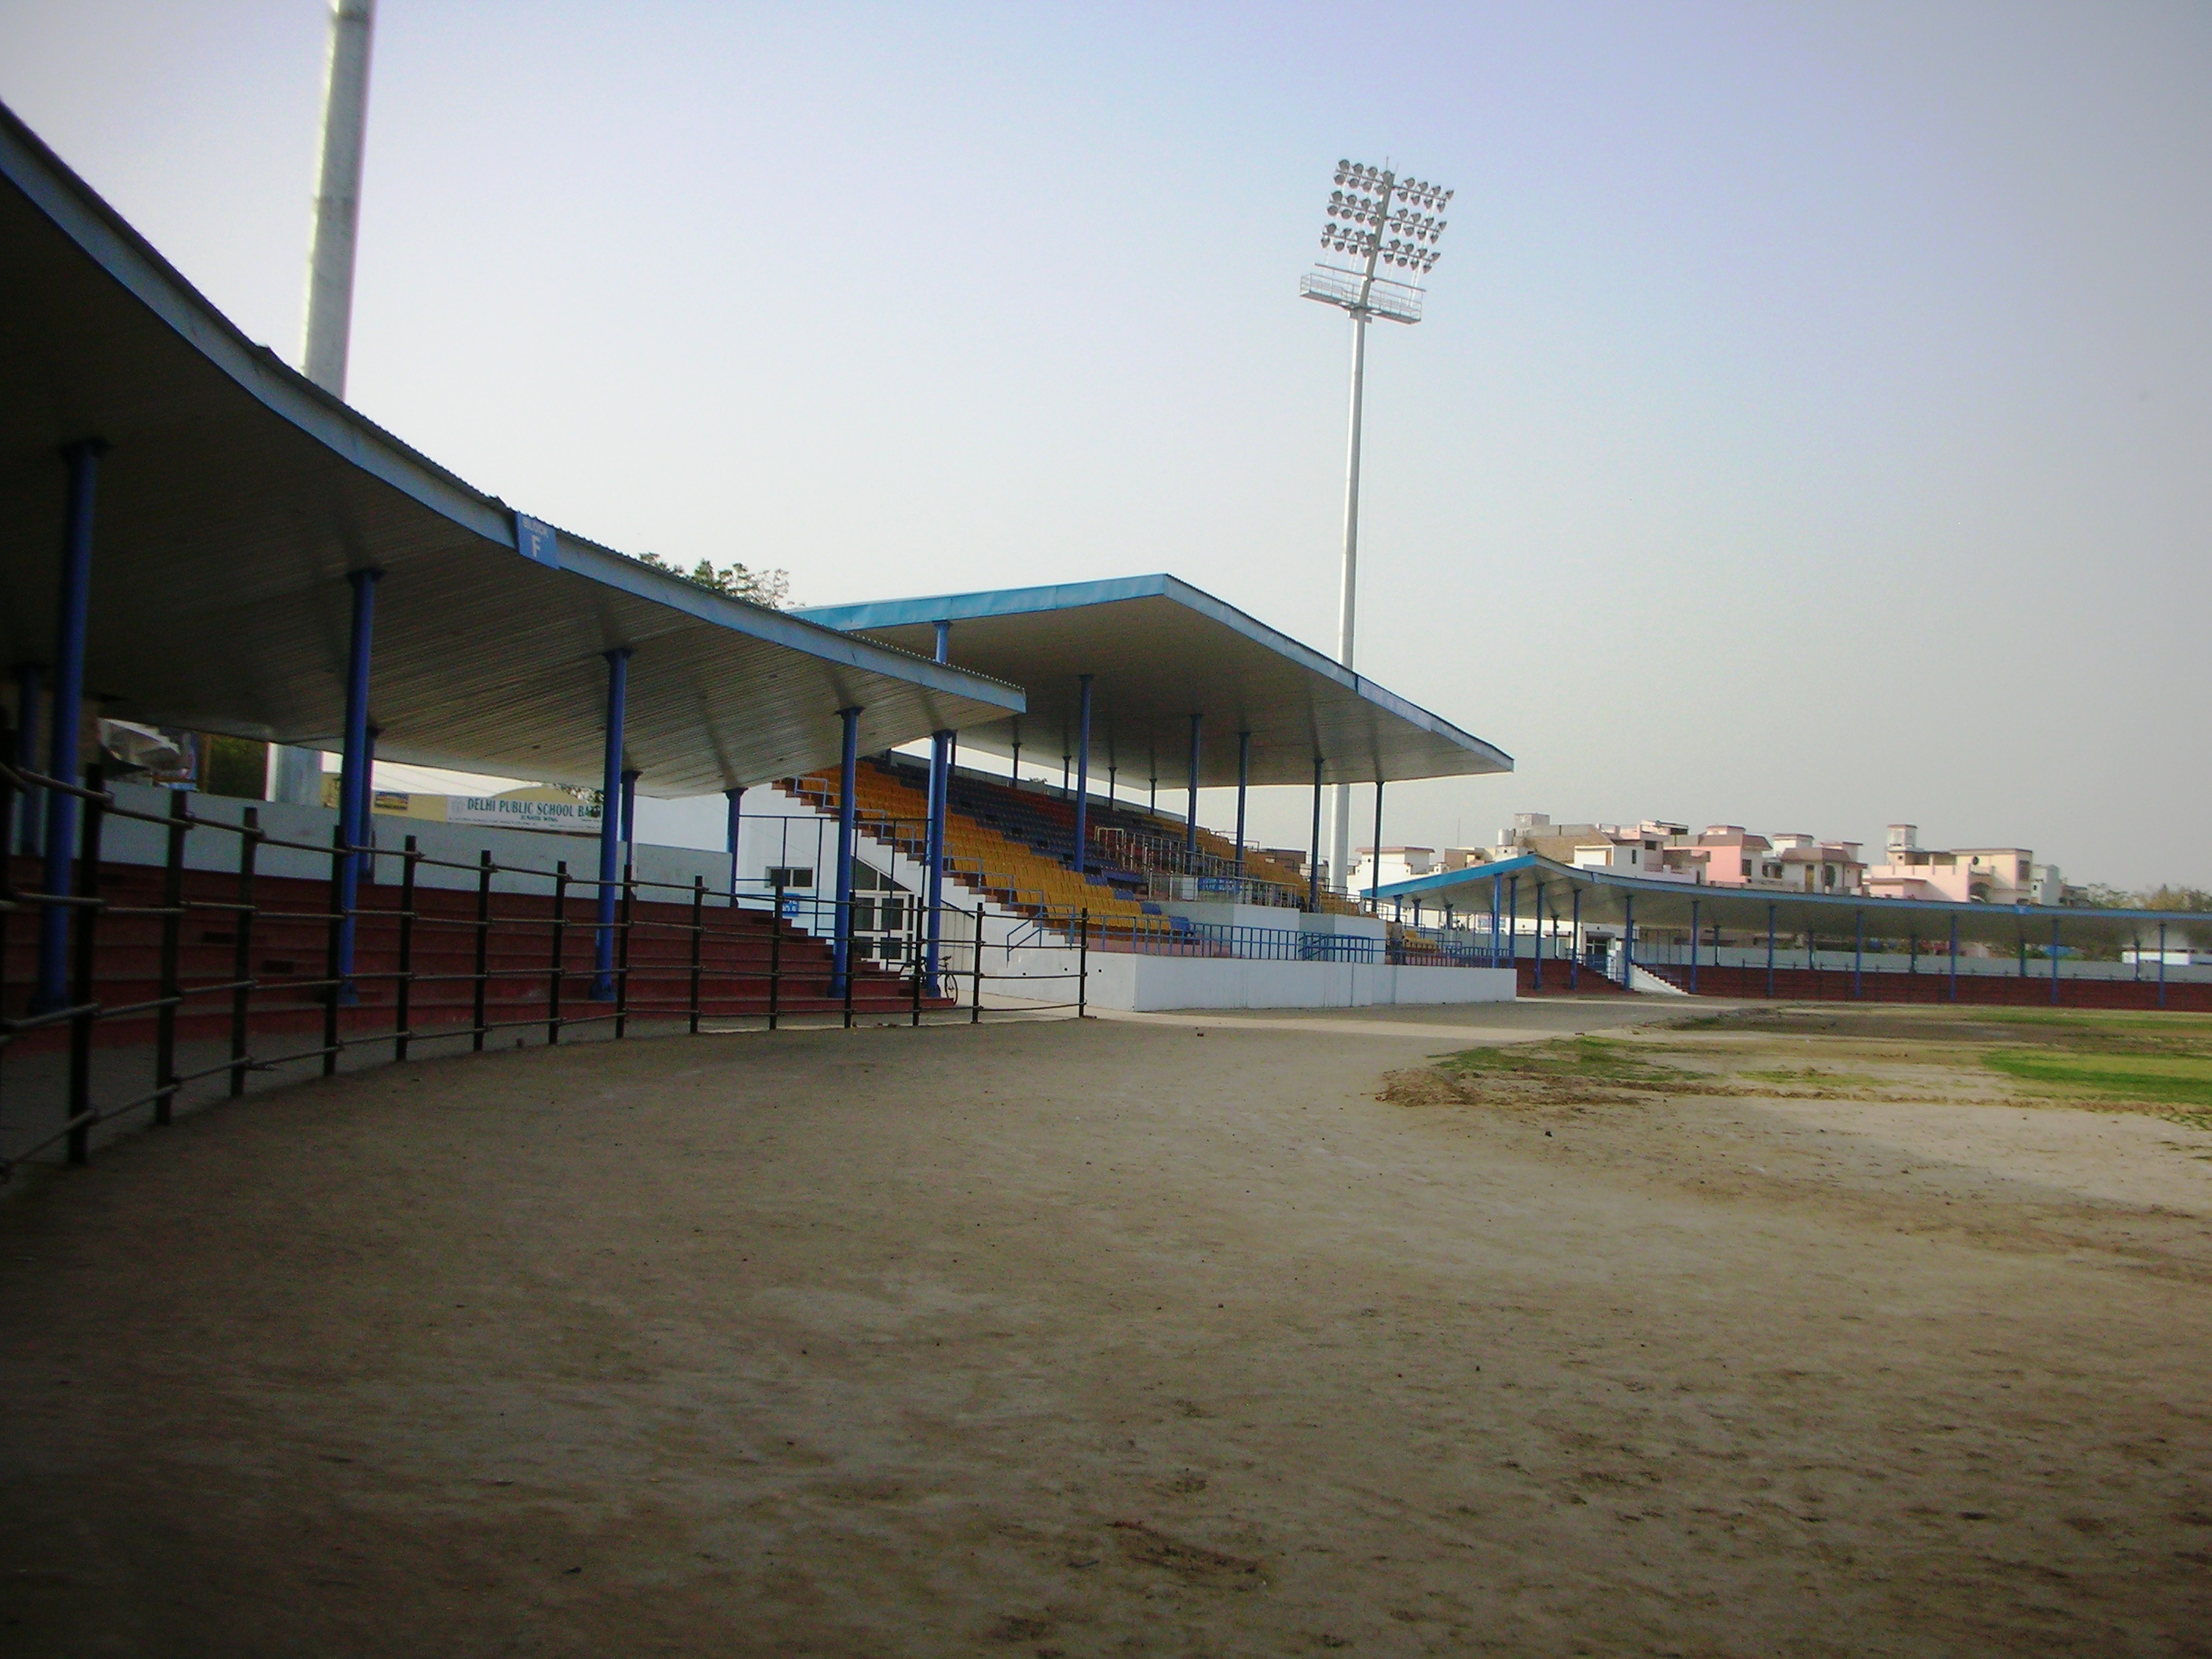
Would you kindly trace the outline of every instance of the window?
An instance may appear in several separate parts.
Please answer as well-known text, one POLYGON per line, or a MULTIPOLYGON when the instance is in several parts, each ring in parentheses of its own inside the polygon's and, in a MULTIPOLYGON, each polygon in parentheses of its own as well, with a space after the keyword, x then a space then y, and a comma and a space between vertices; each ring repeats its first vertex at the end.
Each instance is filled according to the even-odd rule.
POLYGON ((767 872, 767 881, 770 886, 793 889, 811 889, 814 885, 815 872, 811 867, 798 866, 770 866, 767 872))

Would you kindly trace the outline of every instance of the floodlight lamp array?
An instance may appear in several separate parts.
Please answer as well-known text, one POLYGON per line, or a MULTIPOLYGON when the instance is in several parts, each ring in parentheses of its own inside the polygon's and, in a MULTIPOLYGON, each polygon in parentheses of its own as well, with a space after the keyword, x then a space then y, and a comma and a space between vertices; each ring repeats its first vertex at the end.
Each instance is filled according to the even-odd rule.
POLYGON ((1320 242, 1324 251, 1370 258, 1423 276, 1433 269, 1440 255, 1437 245, 1448 223, 1437 212, 1447 206, 1454 192, 1422 180, 1401 180, 1388 171, 1341 159, 1337 167, 1320 242))

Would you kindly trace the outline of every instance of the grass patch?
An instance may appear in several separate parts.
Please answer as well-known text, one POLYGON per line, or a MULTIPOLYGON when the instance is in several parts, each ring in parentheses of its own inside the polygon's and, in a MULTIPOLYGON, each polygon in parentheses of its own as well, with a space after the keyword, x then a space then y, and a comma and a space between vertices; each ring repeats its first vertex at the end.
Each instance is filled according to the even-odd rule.
POLYGON ((1734 1074, 1741 1078, 1784 1085, 1810 1085, 1831 1087, 1879 1087, 1882 1080, 1867 1074, 1827 1070, 1812 1066, 1800 1068, 1781 1067, 1742 1070, 1734 1074))
POLYGON ((1444 1056, 1426 1068, 1388 1073, 1380 1098, 1404 1105, 1462 1104, 1551 1105, 1620 1100, 1624 1091, 1672 1091, 1697 1079, 1698 1074, 1644 1059, 1617 1042, 1589 1036, 1544 1042, 1469 1049, 1444 1056))
POLYGON ((1620 1042, 1593 1036, 1581 1036, 1563 1041, 1464 1050, 1446 1057, 1440 1064, 1447 1070, 1470 1076, 1505 1074, 1546 1081, 1621 1085, 1679 1084, 1690 1075, 1680 1068, 1656 1063, 1632 1053, 1620 1042))
POLYGON ((2045 1048, 2007 1048, 1986 1052, 1982 1060, 1987 1068, 2021 1080, 2082 1090, 2101 1097, 2212 1109, 2212 1056, 2189 1054, 2143 1054, 2066 1052, 2045 1048))
POLYGON ((1990 1023, 2086 1031, 2143 1032, 2185 1040, 2212 1040, 2212 1013, 2097 1010, 2026 1010, 2008 1008, 1975 1009, 1975 1017, 1990 1023))

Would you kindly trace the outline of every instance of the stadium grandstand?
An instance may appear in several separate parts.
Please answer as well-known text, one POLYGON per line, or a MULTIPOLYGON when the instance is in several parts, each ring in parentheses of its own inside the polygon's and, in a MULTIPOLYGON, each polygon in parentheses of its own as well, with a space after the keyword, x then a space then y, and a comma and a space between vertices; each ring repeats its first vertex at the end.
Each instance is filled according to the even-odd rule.
POLYGON ((1326 885, 1316 848, 1299 871, 1244 843, 1246 789, 1503 771, 1501 751, 1170 576, 787 614, 731 598, 523 513, 436 465, 246 337, 10 112, 0 109, 1 386, 0 645, 10 670, 0 725, 0 817, 9 840, 0 918, 0 1159, 88 1152, 96 1131, 206 1095, 388 1055, 741 1020, 981 1018, 986 1010, 1480 1000, 1511 994, 1491 963, 1426 946, 1326 885), (135 781, 128 730, 188 732, 337 752, 334 805, 249 799, 135 781), (582 836, 423 819, 375 787, 378 761, 536 780, 592 802, 582 836), (637 799, 726 798, 729 843, 720 854, 635 842, 637 799), (1065 754, 1070 775, 1057 793, 957 763, 957 751, 1018 758, 1025 738, 1065 754), (1188 794, 1181 817, 1122 801, 1114 780, 1136 769, 1188 794), (1237 785, 1233 834, 1197 823, 1198 789, 1237 785))
POLYGON ((1531 854, 1380 885, 1373 899, 1411 939, 1447 939, 1510 967, 1523 995, 1601 985, 1661 995, 1979 1003, 2212 1011, 2212 969, 2191 963, 2191 944, 2212 935, 2212 918, 2146 909, 1905 900, 1850 895, 1770 893, 1569 866, 1531 854))

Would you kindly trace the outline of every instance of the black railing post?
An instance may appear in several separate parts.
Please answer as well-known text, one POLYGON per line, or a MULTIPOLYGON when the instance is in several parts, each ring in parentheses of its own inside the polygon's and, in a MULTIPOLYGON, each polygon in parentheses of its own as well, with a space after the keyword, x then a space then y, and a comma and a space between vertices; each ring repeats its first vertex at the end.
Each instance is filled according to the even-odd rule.
MULTIPOLYGON (((4 714, 0 714, 0 1010, 7 1006, 5 994, 8 933, 8 920, 16 898, 10 867, 10 857, 17 833, 15 816, 17 791, 13 774, 3 769, 14 761, 16 753, 12 729, 4 714)), ((0 1045, 0 1062, 4 1062, 6 1045, 0 1045)))
POLYGON ((493 860, 489 849, 483 849, 479 856, 473 969, 472 1018, 472 1051, 483 1052, 487 1035, 486 1019, 489 974, 489 944, 493 860))
POLYGON ((551 923, 551 961, 548 988, 547 1042, 550 1045, 558 1045, 562 1024, 561 1012, 565 944, 565 914, 566 895, 570 878, 566 860, 556 863, 551 923))
POLYGON ((696 875, 692 902, 689 988, 689 1035, 698 1036, 701 1024, 704 921, 704 878, 696 875))
POLYGON ((980 902, 975 911, 975 927, 970 1011, 971 1024, 980 1024, 981 989, 983 978, 983 938, 985 908, 980 902))
POLYGON ((68 1143, 68 1161, 74 1165, 83 1165, 88 1159, 92 1033, 96 1013, 93 1006, 97 923, 101 908, 100 858, 101 834, 107 803, 101 768, 94 766, 83 777, 87 790, 81 835, 77 885, 82 902, 76 908, 70 1001, 76 1011, 71 1018, 68 1115, 72 1125, 68 1143))
POLYGON ((842 1026, 849 1030, 854 1025, 854 993, 859 965, 854 949, 853 916, 855 906, 849 897, 838 904, 838 935, 843 942, 842 1005, 842 1026))
POLYGON ((256 918, 255 884, 258 847, 263 838, 257 807, 245 808, 235 898, 236 908, 233 935, 232 993, 228 1094, 234 1098, 243 1095, 248 1064, 248 1026, 252 985, 252 960, 253 924, 256 918))
POLYGON ((631 943, 634 924, 635 888, 634 865, 627 860, 623 866, 621 909, 617 964, 614 1032, 618 1041, 626 1035, 631 943))
POLYGON ((782 878, 779 877, 773 886, 774 908, 771 920, 769 1000, 767 1019, 768 1029, 772 1031, 778 1028, 781 981, 781 945, 785 889, 782 878))
POLYGON ((1087 971, 1089 915, 1086 906, 1080 912, 1079 931, 1078 1012, 1079 1019, 1087 1017, 1087 971))
POLYGON ((923 994, 924 963, 922 953, 926 929, 925 913, 927 900, 925 893, 920 903, 908 906, 907 958, 912 979, 910 1024, 916 1029, 921 1025, 923 994))
POLYGON ((156 1034, 155 1123, 159 1127, 172 1122, 174 1095, 179 1086, 175 1073, 175 1048, 178 1011, 181 1000, 180 955, 183 915, 183 875, 186 835, 190 827, 188 799, 183 790, 170 791, 162 903, 163 909, 156 1034))
POLYGON ((413 955, 417 872, 420 858, 417 836, 404 837, 398 927, 398 961, 395 994, 395 1017, 394 1060, 402 1062, 408 1058, 411 1034, 411 991, 414 976, 413 955))
POLYGON ((332 869, 330 882, 330 912, 326 947, 322 1073, 325 1077, 333 1075, 337 1068, 344 926, 347 916, 344 875, 349 856, 343 821, 333 831, 332 869))

